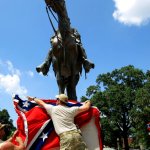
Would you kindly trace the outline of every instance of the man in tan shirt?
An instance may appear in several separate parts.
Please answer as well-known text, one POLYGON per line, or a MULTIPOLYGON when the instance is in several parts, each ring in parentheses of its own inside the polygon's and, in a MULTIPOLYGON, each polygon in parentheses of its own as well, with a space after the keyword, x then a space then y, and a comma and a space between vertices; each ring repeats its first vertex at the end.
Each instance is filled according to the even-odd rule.
POLYGON ((90 108, 91 104, 89 100, 88 100, 80 107, 75 106, 73 107, 69 107, 67 106, 68 98, 65 94, 60 94, 59 96, 58 94, 57 106, 54 106, 47 104, 41 100, 39 99, 28 96, 28 100, 32 101, 33 100, 38 104, 46 109, 47 113, 51 116, 54 126, 56 133, 59 135, 60 139, 60 150, 87 150, 87 147, 85 143, 82 138, 81 133, 77 128, 75 124, 74 123, 74 117, 78 114, 82 112, 86 111, 90 108))

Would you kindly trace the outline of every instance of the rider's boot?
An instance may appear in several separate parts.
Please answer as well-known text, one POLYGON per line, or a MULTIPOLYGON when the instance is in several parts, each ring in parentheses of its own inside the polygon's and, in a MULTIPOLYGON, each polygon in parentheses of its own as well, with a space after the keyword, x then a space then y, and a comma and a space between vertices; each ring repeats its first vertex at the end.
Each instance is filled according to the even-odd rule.
POLYGON ((36 67, 36 70, 39 74, 41 71, 44 76, 46 76, 47 75, 51 64, 52 58, 52 50, 50 50, 45 61, 40 65, 36 67))
POLYGON ((90 61, 86 59, 85 58, 83 62, 83 66, 84 68, 86 73, 88 73, 92 67, 94 70, 95 64, 90 61))
POLYGON ((80 52, 82 56, 83 65, 83 69, 84 68, 86 73, 88 73, 92 67, 94 69, 95 66, 94 63, 93 63, 87 59, 87 56, 84 48, 80 45, 80 52))
POLYGON ((46 76, 48 73, 49 69, 49 65, 45 62, 42 63, 42 64, 36 67, 36 70, 39 74, 41 71, 43 75, 46 76))

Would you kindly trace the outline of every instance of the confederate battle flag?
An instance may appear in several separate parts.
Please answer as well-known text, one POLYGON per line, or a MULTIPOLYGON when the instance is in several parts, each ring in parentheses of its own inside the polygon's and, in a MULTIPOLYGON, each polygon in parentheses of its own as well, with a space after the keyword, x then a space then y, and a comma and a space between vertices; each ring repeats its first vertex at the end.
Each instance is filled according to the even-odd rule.
MULTIPOLYGON (((38 106, 35 102, 31 102, 27 100, 23 100, 17 95, 15 95, 13 99, 14 105, 16 112, 18 115, 17 123, 17 127, 18 131, 13 140, 13 144, 17 144, 15 141, 16 136, 20 136, 23 140, 26 148, 28 150, 59 150, 59 138, 55 132, 54 128, 53 123, 50 116, 48 116, 48 115, 44 108, 38 106)), ((100 118, 100 112, 96 107, 92 107, 87 111, 76 116, 75 121, 76 125, 80 128, 84 139, 87 145, 89 150, 101 150, 103 149, 101 137, 100 118)), ((82 106, 82 103, 70 100, 68 103, 69 108, 70 107, 77 106, 82 106)), ((50 105, 52 105, 56 106, 56 100, 46 100, 42 99, 42 100, 50 105)))

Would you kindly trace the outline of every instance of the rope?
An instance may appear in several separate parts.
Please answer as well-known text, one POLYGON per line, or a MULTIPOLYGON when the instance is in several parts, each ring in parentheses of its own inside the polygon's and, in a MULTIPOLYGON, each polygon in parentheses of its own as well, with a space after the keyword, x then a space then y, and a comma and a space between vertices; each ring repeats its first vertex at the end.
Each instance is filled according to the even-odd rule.
POLYGON ((62 48, 63 47, 63 45, 59 37, 59 38, 56 30, 54 26, 50 16, 50 18, 49 11, 50 11, 55 19, 58 22, 57 18, 55 16, 53 13, 51 9, 50 6, 46 6, 46 10, 50 23, 51 24, 52 28, 59 42, 58 42, 62 48), (48 10, 50 10, 48 11, 48 10))
POLYGON ((57 23, 58 23, 58 21, 56 17, 50 7, 51 6, 46 6, 50 9, 49 10, 53 16, 57 23))
POLYGON ((57 32, 54 26, 49 14, 48 9, 49 8, 50 9, 47 5, 46 7, 46 11, 48 15, 49 20, 51 24, 53 30, 56 35, 57 35, 57 32))
MULTIPOLYGON (((63 46, 63 41, 62 43, 58 36, 56 29, 55 29, 49 14, 48 12, 48 8, 49 10, 53 16, 54 18, 57 22, 58 24, 58 21, 53 12, 54 11, 52 11, 50 6, 45 7, 47 8, 46 11, 47 9, 47 13, 51 24, 56 36, 58 40, 58 45, 59 43, 62 48, 63 48, 64 52, 63 50, 64 59, 64 63, 66 66, 66 50, 64 44, 63 46)), ((56 3, 54 2, 53 1, 54 9, 56 9, 56 3)), ((58 6, 59 6, 59 5, 58 4, 58 6)), ((60 9, 60 8, 59 7, 59 9, 60 9)), ((65 26, 64 25, 64 27, 65 27, 65 26)))

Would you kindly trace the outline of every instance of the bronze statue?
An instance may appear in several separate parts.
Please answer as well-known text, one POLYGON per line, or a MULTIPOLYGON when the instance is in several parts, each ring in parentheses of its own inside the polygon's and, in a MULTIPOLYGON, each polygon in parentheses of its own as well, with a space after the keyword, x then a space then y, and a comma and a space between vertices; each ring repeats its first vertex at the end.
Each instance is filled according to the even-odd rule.
POLYGON ((53 68, 57 81, 57 82, 59 89, 59 94, 64 93, 66 89, 66 91, 69 99, 77 100, 76 91, 76 86, 79 80, 80 76, 82 72, 82 65, 85 70, 86 74, 87 73, 89 72, 91 68, 94 68, 94 64, 88 60, 87 61, 87 56, 83 47, 82 46, 81 38, 80 35, 76 29, 70 27, 70 20, 67 13, 65 2, 64 0, 45 0, 46 4, 49 9, 52 9, 57 14, 58 18, 58 29, 55 33, 55 34, 50 40, 52 48, 49 51, 47 56, 45 60, 40 66, 36 67, 37 72, 42 72, 44 76, 45 74, 46 76, 48 72, 52 61, 53 68))

